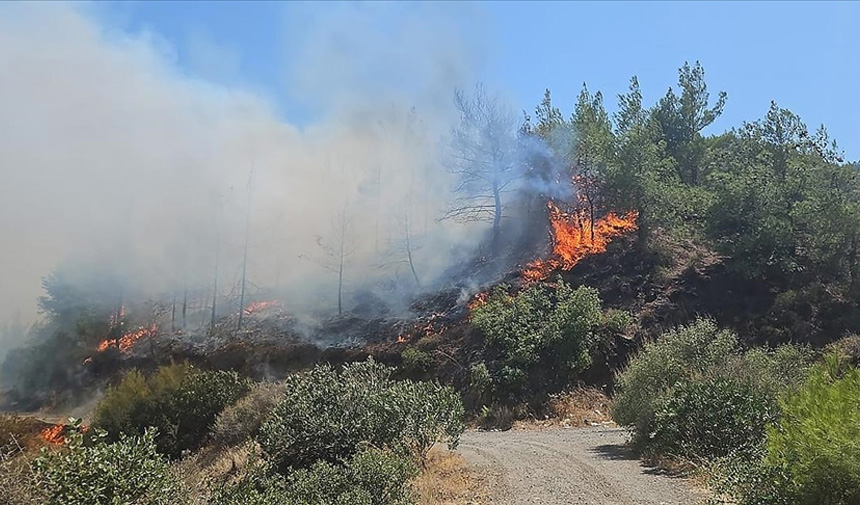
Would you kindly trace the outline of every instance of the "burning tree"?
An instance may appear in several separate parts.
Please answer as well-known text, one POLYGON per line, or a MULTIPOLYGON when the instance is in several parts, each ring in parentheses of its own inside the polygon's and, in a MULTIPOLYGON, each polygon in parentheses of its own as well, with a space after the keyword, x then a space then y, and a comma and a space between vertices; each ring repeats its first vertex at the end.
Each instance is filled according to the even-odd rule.
POLYGON ((454 189, 456 195, 444 217, 466 222, 483 221, 492 222, 493 250, 497 254, 504 204, 502 196, 521 175, 517 167, 517 118, 512 112, 502 105, 497 97, 488 96, 480 83, 471 97, 458 90, 455 94, 455 104, 460 115, 460 125, 453 131, 447 164, 449 171, 457 177, 457 184, 454 189))

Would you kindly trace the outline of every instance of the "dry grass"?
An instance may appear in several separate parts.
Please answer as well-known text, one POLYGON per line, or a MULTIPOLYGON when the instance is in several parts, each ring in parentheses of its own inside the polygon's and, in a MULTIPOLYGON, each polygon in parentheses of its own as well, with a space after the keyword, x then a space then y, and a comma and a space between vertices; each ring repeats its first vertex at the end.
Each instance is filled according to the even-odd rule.
POLYGON ((183 480, 192 498, 191 503, 195 505, 202 505, 208 503, 209 495, 212 485, 238 480, 248 470, 248 466, 260 453, 259 446, 253 442, 248 442, 237 446, 225 447, 214 445, 205 447, 173 465, 173 472, 183 480))
POLYGON ((466 462, 460 454, 437 447, 431 450, 428 456, 424 471, 412 483, 419 505, 483 505, 489 503, 489 492, 486 479, 469 468, 466 462))
POLYGON ((559 426, 566 427, 579 427, 599 425, 614 425, 609 413, 610 409, 610 400, 604 393, 597 389, 589 387, 578 387, 571 390, 551 396, 547 406, 547 413, 543 419, 533 419, 518 421, 513 425, 515 429, 529 429, 559 426))
POLYGON ((33 455, 25 453, 23 448, 19 446, 11 450, 0 452, 0 505, 41 505, 47 502, 47 498, 39 488, 34 471, 31 466, 33 455))

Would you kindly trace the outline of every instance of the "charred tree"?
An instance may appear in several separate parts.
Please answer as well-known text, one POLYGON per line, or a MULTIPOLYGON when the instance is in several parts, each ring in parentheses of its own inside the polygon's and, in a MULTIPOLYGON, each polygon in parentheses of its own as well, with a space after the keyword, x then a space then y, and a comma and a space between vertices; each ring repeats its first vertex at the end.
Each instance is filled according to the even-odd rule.
POLYGON ((450 150, 446 160, 447 169, 458 179, 454 191, 455 196, 443 218, 448 218, 463 222, 483 221, 492 223, 493 255, 498 254, 498 250, 504 207, 503 194, 512 189, 512 184, 520 178, 516 154, 518 121, 516 115, 502 105, 497 97, 488 97, 482 85, 478 85, 472 96, 467 96, 458 90, 455 94, 455 104, 460 116, 459 126, 452 132, 450 150))
POLYGON ((251 185, 251 179, 253 175, 253 168, 249 175, 248 186, 245 231, 242 267, 239 308, 239 313, 238 317, 237 330, 241 330, 244 312, 244 304, 246 285, 247 260, 250 225, 250 212, 252 188, 251 185))
POLYGON ((312 257, 301 255, 300 258, 307 259, 336 274, 338 279, 337 286, 337 299, 338 315, 343 315, 343 295, 345 272, 348 258, 354 254, 356 250, 355 244, 348 232, 351 224, 347 212, 348 207, 345 203, 339 210, 332 223, 332 234, 335 238, 334 244, 325 241, 321 235, 316 237, 317 244, 323 253, 322 257, 312 257))

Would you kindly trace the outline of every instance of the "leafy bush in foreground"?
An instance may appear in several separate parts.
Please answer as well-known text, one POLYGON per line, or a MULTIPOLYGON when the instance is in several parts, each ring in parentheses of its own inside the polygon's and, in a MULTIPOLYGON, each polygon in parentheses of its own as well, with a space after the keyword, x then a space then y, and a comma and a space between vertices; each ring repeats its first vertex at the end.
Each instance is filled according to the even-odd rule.
POLYGON ((778 469, 786 478, 786 491, 792 503, 805 504, 826 503, 834 505, 860 504, 860 370, 855 368, 848 370, 841 378, 835 378, 820 367, 797 394, 791 396, 782 404, 782 417, 779 423, 768 430, 766 466, 778 469))
POLYGON ((363 442, 378 448, 389 448, 400 454, 408 454, 420 460, 435 442, 445 440, 455 446, 464 428, 462 420, 463 408, 458 395, 453 389, 429 382, 393 381, 390 376, 393 370, 369 359, 365 362, 349 364, 338 374, 328 365, 320 365, 305 373, 292 375, 285 380, 286 394, 260 429, 258 441, 265 452, 280 469, 310 467, 320 460, 336 463, 354 455, 363 442))
POLYGON ((737 339, 730 331, 719 329, 711 320, 698 320, 689 326, 677 328, 662 335, 656 342, 648 343, 631 359, 627 368, 617 376, 615 395, 612 408, 613 417, 620 424, 634 427, 637 434, 646 434, 650 431, 662 398, 669 389, 681 382, 688 381, 709 371, 727 367, 729 358, 737 346, 737 339))
POLYGON ((763 435, 766 424, 777 417, 776 400, 782 392, 792 390, 802 382, 811 360, 811 353, 805 348, 788 345, 769 351, 760 349, 744 352, 740 351, 736 336, 729 331, 719 329, 712 321, 701 319, 688 326, 680 327, 666 333, 655 342, 645 344, 640 352, 632 358, 627 369, 618 375, 612 415, 619 424, 634 427, 634 442, 641 450, 690 458, 712 458, 726 455, 730 450, 751 451, 763 435))
POLYGON ((185 503, 187 498, 178 480, 170 474, 168 462, 156 452, 154 431, 148 430, 140 437, 121 435, 118 442, 107 444, 105 432, 97 433, 93 446, 84 446, 82 434, 73 433, 68 436, 66 446, 60 451, 45 450, 34 463, 38 485, 44 491, 51 505, 174 505, 185 503))
POLYGON ((742 505, 852 505, 860 503, 860 369, 852 368, 846 372, 833 364, 837 358, 829 356, 826 363, 817 365, 799 391, 786 397, 781 403, 781 419, 767 429, 766 440, 759 445, 753 458, 733 458, 720 465, 716 480, 717 490, 736 499, 742 505))
POLYGON ((227 406, 232 404, 248 391, 249 383, 234 372, 218 371, 199 371, 185 364, 160 367, 152 376, 146 377, 135 369, 128 373, 118 385, 110 389, 97 407, 94 424, 108 431, 115 440, 121 433, 141 435, 148 426, 158 428, 158 434, 155 439, 159 452, 173 458, 179 457, 183 451, 197 448, 208 433, 218 414, 227 406))
POLYGON ((716 458, 744 452, 748 453, 763 439, 767 425, 774 420, 777 410, 775 399, 764 394, 751 383, 730 378, 709 378, 701 381, 682 383, 674 389, 657 412, 648 444, 665 453, 700 458, 716 458))
POLYGON ((265 466, 256 469, 236 483, 226 485, 216 490, 210 502, 214 505, 279 505, 286 504, 309 505, 406 505, 414 502, 406 482, 416 474, 416 468, 410 461, 392 453, 376 449, 362 449, 351 458, 338 464, 320 461, 305 469, 298 469, 282 475, 269 471, 265 466))

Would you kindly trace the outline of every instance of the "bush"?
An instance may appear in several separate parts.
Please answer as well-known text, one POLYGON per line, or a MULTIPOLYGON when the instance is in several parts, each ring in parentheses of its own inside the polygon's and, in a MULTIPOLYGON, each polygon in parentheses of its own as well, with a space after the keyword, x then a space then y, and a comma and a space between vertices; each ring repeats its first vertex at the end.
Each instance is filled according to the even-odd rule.
POLYGON ((742 459, 734 458, 720 465, 716 477, 716 489, 725 495, 733 496, 740 505, 850 505, 860 503, 860 370, 853 368, 846 371, 840 357, 834 354, 827 356, 825 363, 817 365, 801 388, 781 401, 781 418, 768 427, 765 441, 760 444, 754 457, 742 459))
POLYGON ((860 370, 852 368, 841 377, 835 377, 820 365, 799 392, 789 397, 782 405, 782 417, 776 425, 768 429, 766 467, 778 469, 786 478, 784 490, 790 503, 846 505, 860 503, 860 370))
POLYGON ((682 457, 686 459, 710 459, 732 455, 749 454, 764 437, 767 424, 773 421, 777 413, 775 398, 762 394, 761 390, 750 383, 729 378, 710 378, 699 381, 682 383, 672 391, 656 414, 648 442, 651 447, 658 448, 663 454, 682 457))
POLYGON ((389 448, 400 454, 410 454, 419 460, 436 441, 445 440, 455 446, 464 428, 462 421, 463 408, 458 395, 453 389, 433 383, 396 382, 390 379, 393 370, 369 359, 365 362, 349 364, 339 374, 326 365, 320 365, 307 372, 290 376, 285 381, 286 394, 260 429, 259 444, 280 469, 310 467, 319 460, 335 463, 350 458, 363 442, 378 448, 389 448))
POLYGON ((96 409, 94 424, 108 431, 115 441, 120 433, 141 435, 148 426, 158 428, 158 434, 155 439, 159 452, 173 458, 181 456, 182 452, 198 447, 210 430, 218 414, 227 406, 232 404, 248 391, 249 383, 234 372, 216 371, 199 371, 186 364, 160 367, 153 375, 147 378, 135 370, 130 371, 117 386, 109 390, 96 409))
POLYGON ((377 449, 362 449, 351 458, 338 464, 320 461, 306 469, 297 469, 284 476, 271 472, 264 466, 253 471, 235 484, 223 486, 215 492, 210 502, 214 505, 277 505, 286 504, 319 505, 406 505, 414 502, 406 482, 416 474, 415 466, 408 460, 389 452, 377 449))
POLYGON ((773 351, 758 349, 741 353, 736 336, 729 331, 719 329, 712 321, 700 319, 690 325, 669 331, 654 342, 646 343, 638 354, 632 358, 627 368, 617 376, 612 413, 617 423, 634 428, 634 444, 641 450, 657 454, 669 454, 697 458, 708 458, 725 455, 730 448, 750 452, 763 436, 764 425, 777 415, 777 396, 800 386, 806 373, 813 355, 807 348, 790 345, 782 346, 773 351))
POLYGON ((268 418, 271 412, 281 400, 287 387, 282 383, 261 383, 254 386, 249 393, 233 405, 229 406, 217 416, 213 430, 213 439, 221 445, 235 445, 243 442, 257 435, 261 426, 268 418))
POLYGON ((428 371, 432 365, 432 357, 429 353, 413 347, 409 347, 401 353, 402 364, 405 369, 413 373, 422 373, 428 371))
POLYGON ((615 394, 612 411, 614 419, 620 424, 634 427, 637 437, 650 433, 660 403, 668 390, 682 381, 688 381, 709 371, 727 367, 731 355, 737 347, 737 339, 729 330, 719 330, 713 321, 700 319, 688 326, 680 327, 664 334, 655 342, 648 343, 631 359, 627 368, 617 376, 615 394))
POLYGON ((114 443, 106 443, 106 432, 96 433, 94 445, 84 446, 81 433, 73 433, 68 436, 65 448, 60 451, 43 450, 42 454, 34 463, 38 483, 48 497, 48 503, 59 505, 123 505, 133 503, 137 505, 169 505, 185 503, 187 498, 178 480, 170 474, 168 463, 156 451, 154 431, 148 430, 140 438, 121 435, 119 441, 114 443))
POLYGON ((544 375, 533 382, 546 385, 551 379, 559 386, 567 384, 571 374, 584 370, 591 364, 591 351, 597 340, 595 333, 602 320, 601 303, 597 290, 584 286, 574 289, 560 279, 554 291, 549 291, 540 285, 530 286, 516 295, 507 294, 505 287, 496 287, 484 304, 474 309, 470 321, 483 332, 488 345, 496 349, 502 357, 492 374, 494 382, 511 393, 520 393, 526 381, 544 375))

